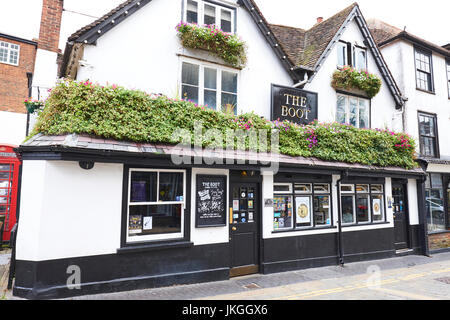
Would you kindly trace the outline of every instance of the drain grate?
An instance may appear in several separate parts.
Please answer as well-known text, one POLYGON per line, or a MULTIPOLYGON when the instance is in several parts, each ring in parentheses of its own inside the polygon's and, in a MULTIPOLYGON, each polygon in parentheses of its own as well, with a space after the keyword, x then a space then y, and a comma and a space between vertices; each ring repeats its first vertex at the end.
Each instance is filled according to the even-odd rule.
POLYGON ((245 288, 248 289, 260 289, 261 287, 254 283, 251 283, 247 285, 242 286, 245 288))
POLYGON ((450 284, 450 277, 443 277, 445 278, 440 278, 434 279, 437 281, 444 282, 442 283, 450 284))

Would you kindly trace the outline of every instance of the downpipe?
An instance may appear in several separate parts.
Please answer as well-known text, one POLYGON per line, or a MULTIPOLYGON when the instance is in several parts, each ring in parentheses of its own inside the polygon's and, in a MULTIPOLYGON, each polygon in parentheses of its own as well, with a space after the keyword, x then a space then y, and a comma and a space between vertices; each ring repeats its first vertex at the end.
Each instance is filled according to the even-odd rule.
POLYGON ((342 171, 341 174, 340 178, 336 181, 338 206, 338 239, 337 243, 338 245, 339 265, 344 268, 343 240, 342 225, 341 219, 342 215, 341 208, 341 199, 340 184, 342 180, 348 177, 348 170, 344 171, 342 171))

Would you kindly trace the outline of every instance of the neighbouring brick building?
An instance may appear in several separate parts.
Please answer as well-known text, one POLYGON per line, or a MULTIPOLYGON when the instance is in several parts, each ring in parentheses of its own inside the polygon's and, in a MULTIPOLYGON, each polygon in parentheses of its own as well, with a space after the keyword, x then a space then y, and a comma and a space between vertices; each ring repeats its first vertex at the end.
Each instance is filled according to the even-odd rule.
POLYGON ((0 111, 14 112, 19 113, 26 113, 26 109, 22 101, 29 97, 31 83, 31 78, 34 71, 35 62, 37 47, 37 42, 32 41, 0 33, 0 111))

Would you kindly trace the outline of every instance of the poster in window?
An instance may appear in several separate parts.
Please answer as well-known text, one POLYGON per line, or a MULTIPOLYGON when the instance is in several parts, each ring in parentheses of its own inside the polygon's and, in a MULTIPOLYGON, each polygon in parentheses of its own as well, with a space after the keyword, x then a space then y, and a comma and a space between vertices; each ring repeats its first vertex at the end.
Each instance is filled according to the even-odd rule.
POLYGON ((142 231, 142 216, 140 215, 131 215, 129 219, 129 234, 134 234, 141 233, 142 231))
POLYGON ((376 216, 381 216, 381 199, 373 199, 373 215, 376 216))
POLYGON ((207 227, 215 227, 226 226, 226 210, 227 206, 226 202, 227 188, 226 184, 227 176, 203 175, 198 175, 196 185, 196 228, 207 227))
POLYGON ((143 219, 143 229, 144 231, 148 230, 152 230, 153 228, 153 217, 151 216, 145 216, 143 219))
POLYGON ((310 223, 311 221, 311 217, 310 198, 308 197, 296 197, 297 215, 297 224, 301 224, 310 223))
POLYGON ((146 193, 146 181, 132 181, 131 194, 131 202, 144 202, 147 200, 146 193))

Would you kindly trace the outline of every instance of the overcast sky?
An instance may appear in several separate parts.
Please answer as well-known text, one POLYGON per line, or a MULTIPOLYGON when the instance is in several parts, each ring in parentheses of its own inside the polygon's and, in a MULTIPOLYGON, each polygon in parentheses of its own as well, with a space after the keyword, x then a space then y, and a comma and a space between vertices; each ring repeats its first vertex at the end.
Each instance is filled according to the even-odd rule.
MULTIPOLYGON (((402 29, 406 26, 406 30, 413 34, 439 45, 450 43, 450 21, 449 17, 450 5, 450 0, 359 0, 358 3, 365 18, 376 18, 402 29)), ((308 29, 315 23, 318 16, 326 19, 353 3, 355 0, 255 0, 266 18, 270 23, 286 25, 308 29)), ((39 33, 39 25, 41 12, 42 0, 1 0, 2 16, 0 20, 0 33, 5 33, 28 39, 38 38, 39 33)), ((65 0, 64 6, 66 10, 63 14, 60 48, 63 49, 68 36, 77 30, 93 21, 95 17, 100 17, 124 1, 125 0, 65 0), (70 11, 82 13, 90 16, 77 14, 70 11)), ((167 1, 180 1, 178 0, 163 0, 167 1)))

